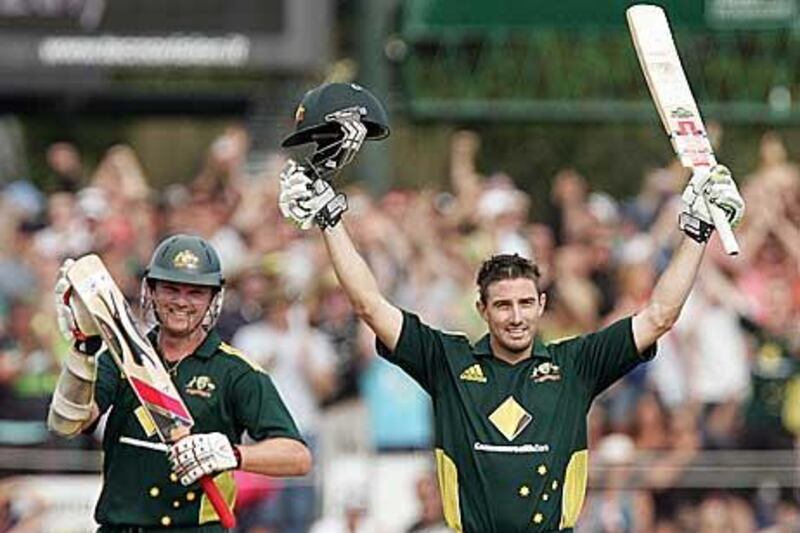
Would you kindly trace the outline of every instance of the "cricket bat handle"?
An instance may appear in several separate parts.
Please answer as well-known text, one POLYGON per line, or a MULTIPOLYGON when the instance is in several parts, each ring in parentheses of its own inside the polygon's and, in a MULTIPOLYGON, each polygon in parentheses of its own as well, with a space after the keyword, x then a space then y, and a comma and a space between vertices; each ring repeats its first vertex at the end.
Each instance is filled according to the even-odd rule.
POLYGON ((236 527, 236 518, 223 497, 213 479, 207 475, 200 478, 200 485, 220 518, 220 522, 223 527, 230 529, 236 527))
POLYGON ((715 227, 721 240, 725 252, 729 255, 738 255, 740 251, 738 243, 725 213, 721 208, 714 204, 708 203, 709 210, 715 227))

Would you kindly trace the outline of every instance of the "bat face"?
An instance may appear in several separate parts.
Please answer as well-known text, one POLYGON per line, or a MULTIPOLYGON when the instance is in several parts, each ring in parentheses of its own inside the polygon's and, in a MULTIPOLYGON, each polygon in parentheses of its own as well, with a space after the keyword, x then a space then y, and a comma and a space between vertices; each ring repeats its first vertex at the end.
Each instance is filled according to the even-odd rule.
POLYGON ((155 350, 148 340, 138 329, 131 309, 100 259, 95 255, 89 255, 78 260, 66 274, 74 290, 89 311, 114 360, 125 376, 149 416, 150 421, 162 440, 173 442, 189 433, 194 423, 192 417, 155 350))

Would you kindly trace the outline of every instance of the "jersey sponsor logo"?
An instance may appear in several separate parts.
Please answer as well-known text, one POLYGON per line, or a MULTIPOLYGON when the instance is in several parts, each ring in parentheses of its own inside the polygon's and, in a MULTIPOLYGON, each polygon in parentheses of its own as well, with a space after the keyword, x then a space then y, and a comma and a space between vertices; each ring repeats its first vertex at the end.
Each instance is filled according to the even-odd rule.
POLYGON ((530 378, 534 383, 539 383, 551 381, 560 381, 561 379, 560 367, 549 362, 544 362, 535 367, 531 373, 530 378))
POLYGON ((198 268, 200 261, 197 255, 195 255, 191 250, 183 250, 175 255, 173 259, 173 267, 180 269, 185 269, 194 270, 198 268))
POLYGON ((479 442, 475 442, 473 448, 476 451, 481 451, 493 453, 506 453, 517 454, 540 453, 548 453, 550 450, 549 444, 544 443, 544 444, 539 443, 518 445, 497 445, 487 444, 479 442))
POLYGON ((509 396, 501 405, 490 414, 488 418, 507 440, 512 441, 523 432, 524 429, 529 425, 533 418, 514 398, 513 396, 509 396))
POLYGON ((474 364, 463 371, 460 375, 460 380, 473 382, 486 383, 487 379, 485 376, 481 367, 479 364, 474 364))
POLYGON ((195 396, 199 396, 205 398, 210 398, 216 387, 210 377, 203 375, 199 376, 194 376, 189 382, 184 389, 187 394, 195 396))

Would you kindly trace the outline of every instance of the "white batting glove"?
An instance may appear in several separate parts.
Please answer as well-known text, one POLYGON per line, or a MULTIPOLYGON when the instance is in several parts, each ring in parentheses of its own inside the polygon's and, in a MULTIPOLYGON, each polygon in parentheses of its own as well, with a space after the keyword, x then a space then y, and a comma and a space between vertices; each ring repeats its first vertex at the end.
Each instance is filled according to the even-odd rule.
POLYGON ((695 174, 681 195, 684 208, 679 219, 679 227, 689 236, 699 242, 706 242, 710 236, 714 228, 713 220, 709 211, 709 205, 716 205, 725 213, 731 227, 735 227, 740 223, 744 213, 745 205, 741 196, 728 168, 723 165, 715 165, 708 174, 695 174))
POLYGON ((357 106, 330 113, 324 117, 327 122, 335 122, 339 124, 343 135, 339 152, 333 159, 339 168, 351 163, 362 146, 367 134, 367 129, 361 120, 361 108, 357 106))
POLYGON ((684 211, 708 224, 714 224, 708 209, 707 202, 718 206, 725 212, 731 227, 735 227, 741 222, 745 208, 744 201, 740 194, 729 169, 723 165, 715 165, 707 176, 693 176, 682 195, 682 200, 684 204, 684 211))
POLYGON ((189 486, 204 476, 239 468, 240 458, 227 436, 218 432, 210 433, 189 435, 181 439, 171 447, 168 456, 173 471, 179 479, 182 485, 189 486))
MULTIPOLYGON (((66 273, 75 261, 69 258, 64 261, 59 270, 57 281, 54 290, 54 295, 59 331, 67 342, 85 352, 87 345, 86 341, 91 337, 100 335, 87 309, 80 299, 74 296, 71 284, 67 278, 66 273)), ((94 352, 98 348, 100 343, 88 343, 95 347, 94 352)))
POLYGON ((281 173, 280 182, 279 207, 284 217, 290 220, 301 229, 308 230, 315 222, 322 228, 335 225, 347 207, 345 196, 336 193, 327 181, 309 177, 305 168, 296 164, 296 162, 289 160, 281 173))

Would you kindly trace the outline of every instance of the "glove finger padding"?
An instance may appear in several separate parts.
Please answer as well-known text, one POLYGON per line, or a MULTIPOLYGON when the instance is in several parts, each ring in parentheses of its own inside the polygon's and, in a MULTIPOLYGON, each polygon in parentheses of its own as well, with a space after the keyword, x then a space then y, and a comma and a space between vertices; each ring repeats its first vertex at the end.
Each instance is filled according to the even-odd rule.
POLYGON ((684 205, 683 211, 700 220, 707 224, 714 225, 704 197, 702 191, 698 191, 696 187, 697 185, 693 178, 686 186, 681 196, 681 200, 684 205))
POLYGON ((708 202, 714 204, 724 211, 732 228, 737 227, 743 218, 745 207, 744 201, 739 192, 736 184, 728 168, 722 165, 716 165, 712 170, 705 185, 704 194, 708 202))
POLYGON ((238 467, 238 460, 232 444, 224 434, 217 432, 215 433, 192 435, 185 437, 172 446, 168 454, 168 458, 171 464, 172 470, 184 486, 188 486, 198 480, 202 476, 232 469, 238 467))
POLYGON ((55 304, 59 329, 63 337, 71 344, 76 341, 84 341, 89 337, 99 335, 97 328, 88 310, 81 300, 75 295, 70 282, 65 275, 75 262, 73 259, 66 259, 60 268, 57 281, 54 290, 55 304))
POLYGON ((328 181, 321 179, 311 179, 304 168, 290 160, 282 171, 280 179, 280 192, 278 201, 281 214, 301 229, 306 230, 313 226, 315 222, 323 229, 335 225, 340 219, 343 212, 348 208, 344 195, 336 193, 328 181))
POLYGON ((306 174, 305 169, 294 161, 290 159, 286 164, 280 175, 279 209, 284 217, 303 229, 307 229, 313 219, 313 213, 300 203, 312 197, 311 185, 313 181, 306 174))
POLYGON ((730 225, 734 227, 740 223, 744 212, 744 202, 741 196, 729 170, 723 165, 715 165, 707 174, 701 171, 692 176, 681 197, 684 207, 679 219, 679 226, 685 233, 698 242, 706 242, 714 229, 714 225, 710 210, 712 205, 724 211, 730 225))

